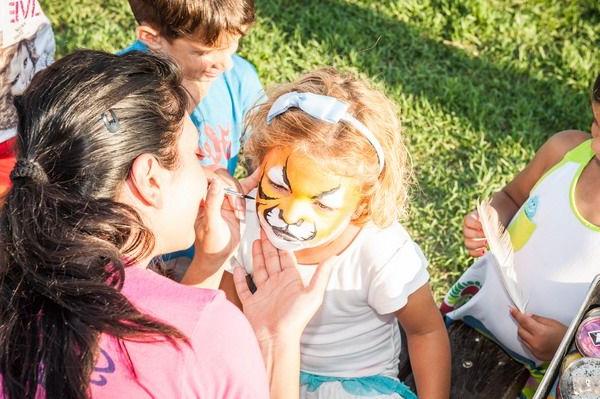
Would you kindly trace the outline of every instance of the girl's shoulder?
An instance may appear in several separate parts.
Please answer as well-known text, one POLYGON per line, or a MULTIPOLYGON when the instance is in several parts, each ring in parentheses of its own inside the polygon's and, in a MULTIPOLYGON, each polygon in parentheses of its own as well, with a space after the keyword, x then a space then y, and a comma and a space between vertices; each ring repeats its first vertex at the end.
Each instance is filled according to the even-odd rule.
POLYGON ((582 131, 574 130, 565 130, 552 135, 542 146, 538 151, 535 158, 541 158, 547 169, 560 162, 564 158, 567 153, 591 138, 590 134, 582 131))

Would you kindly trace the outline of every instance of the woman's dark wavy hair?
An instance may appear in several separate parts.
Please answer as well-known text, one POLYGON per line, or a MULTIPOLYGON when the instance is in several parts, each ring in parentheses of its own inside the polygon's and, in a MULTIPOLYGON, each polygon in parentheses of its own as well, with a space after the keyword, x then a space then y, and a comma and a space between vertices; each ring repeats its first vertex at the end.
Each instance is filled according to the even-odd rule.
POLYGON ((150 253, 154 244, 153 236, 143 225, 139 216, 133 209, 115 200, 120 187, 125 182, 134 159, 143 153, 153 153, 165 168, 174 168, 177 163, 176 143, 188 103, 179 72, 173 63, 149 54, 131 53, 123 56, 91 51, 80 51, 63 58, 35 76, 26 92, 15 100, 19 120, 17 142, 17 169, 12 173, 13 184, 0 213, 0 369, 5 396, 12 399, 34 398, 39 385, 44 386, 48 398, 83 398, 89 396, 89 381, 95 362, 100 334, 108 334, 118 339, 123 350, 127 339, 176 342, 186 339, 178 330, 138 311, 120 291, 123 284, 125 267, 150 253), (118 127, 110 122, 118 118, 118 127))

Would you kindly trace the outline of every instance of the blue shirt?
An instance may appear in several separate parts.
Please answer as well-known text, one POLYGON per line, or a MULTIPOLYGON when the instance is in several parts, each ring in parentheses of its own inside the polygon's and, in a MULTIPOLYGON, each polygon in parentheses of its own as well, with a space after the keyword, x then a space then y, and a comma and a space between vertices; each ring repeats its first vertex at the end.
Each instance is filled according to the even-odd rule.
MULTIPOLYGON (((212 83, 208 91, 190 115, 192 121, 199 131, 199 145, 206 155, 206 159, 202 161, 206 166, 218 165, 228 170, 233 176, 238 160, 238 155, 241 148, 245 114, 258 102, 263 98, 264 92, 255 69, 248 61, 237 55, 232 56, 233 65, 231 69, 218 76, 212 83)), ((151 51, 145 44, 138 40, 129 47, 119 52, 120 55, 132 51, 141 51, 146 52, 151 51)))

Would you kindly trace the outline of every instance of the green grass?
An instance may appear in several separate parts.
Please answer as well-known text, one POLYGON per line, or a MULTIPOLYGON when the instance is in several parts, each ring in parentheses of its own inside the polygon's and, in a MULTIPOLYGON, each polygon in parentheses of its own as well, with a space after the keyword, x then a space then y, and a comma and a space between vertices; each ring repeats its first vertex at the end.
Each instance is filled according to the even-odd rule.
MULTIPOLYGON (((592 118, 588 100, 590 83, 600 70, 600 6, 596 0, 557 2, 550 0, 424 0, 305 0, 257 0, 258 22, 242 43, 240 53, 255 64, 264 83, 270 84, 294 78, 300 72, 326 64, 356 71, 373 80, 398 103, 420 185, 414 190, 410 217, 405 223, 430 260, 433 285, 438 298, 471 262, 462 247, 461 220, 477 200, 502 186, 523 167, 549 135, 564 129, 588 130, 592 118)), ((54 24, 59 56, 83 47, 114 51, 124 47, 133 39, 134 23, 125 0, 43 0, 42 5, 54 24)))

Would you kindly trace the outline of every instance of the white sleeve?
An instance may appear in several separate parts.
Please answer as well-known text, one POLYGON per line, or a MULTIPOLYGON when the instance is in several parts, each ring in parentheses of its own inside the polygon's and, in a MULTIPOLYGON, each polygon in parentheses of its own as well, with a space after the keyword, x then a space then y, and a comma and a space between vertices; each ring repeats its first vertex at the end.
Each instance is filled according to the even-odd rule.
POLYGON ((397 311, 406 305, 409 295, 411 294, 428 282, 429 276, 427 269, 427 260, 418 245, 408 238, 398 249, 397 249, 389 259, 382 264, 373 266, 368 275, 368 295, 367 299, 370 306, 379 314, 388 314, 397 311))

